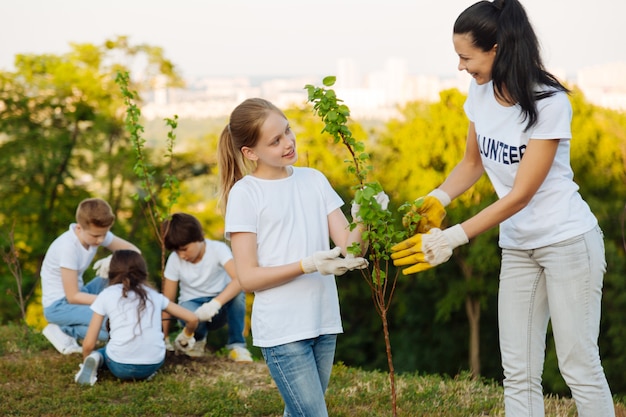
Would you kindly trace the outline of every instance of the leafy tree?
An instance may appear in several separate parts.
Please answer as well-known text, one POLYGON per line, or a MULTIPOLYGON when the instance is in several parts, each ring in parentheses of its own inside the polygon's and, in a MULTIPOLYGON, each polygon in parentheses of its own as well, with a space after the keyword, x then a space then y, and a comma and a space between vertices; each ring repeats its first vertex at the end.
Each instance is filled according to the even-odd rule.
MULTIPOLYGON (((313 103, 314 112, 325 122, 322 132, 326 132, 332 136, 334 142, 345 146, 350 156, 347 171, 353 177, 355 193, 354 204, 358 204, 359 210, 354 216, 359 218, 358 222, 364 226, 363 239, 369 243, 368 257, 371 269, 360 270, 369 286, 374 306, 382 321, 390 382, 392 415, 397 416, 397 403, 394 368, 391 347, 388 314, 398 278, 398 271, 389 276, 389 267, 391 263, 389 255, 391 246, 406 237, 406 232, 397 230, 393 221, 393 215, 386 207, 382 207, 374 197, 383 191, 379 182, 367 182, 372 167, 369 163, 369 156, 365 149, 363 142, 356 140, 347 124, 350 113, 348 107, 338 98, 333 90, 327 87, 334 85, 335 77, 325 77, 323 81, 325 87, 306 86, 308 93, 309 101, 313 103)), ((360 244, 356 243, 347 249, 348 254, 358 255, 363 252, 360 244)), ((352 219, 351 229, 357 227, 356 219, 352 219)), ((414 220, 419 222, 420 216, 415 214, 414 220)))

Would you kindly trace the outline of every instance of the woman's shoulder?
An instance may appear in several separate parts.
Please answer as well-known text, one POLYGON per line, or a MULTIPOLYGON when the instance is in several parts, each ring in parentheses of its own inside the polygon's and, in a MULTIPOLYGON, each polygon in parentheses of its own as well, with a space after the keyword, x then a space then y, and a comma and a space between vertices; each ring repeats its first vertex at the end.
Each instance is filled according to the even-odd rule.
POLYGON ((565 91, 553 88, 547 87, 543 90, 539 90, 545 93, 549 93, 549 95, 537 101, 537 105, 538 111, 549 106, 555 106, 562 107, 571 108, 571 104, 568 93, 565 91))

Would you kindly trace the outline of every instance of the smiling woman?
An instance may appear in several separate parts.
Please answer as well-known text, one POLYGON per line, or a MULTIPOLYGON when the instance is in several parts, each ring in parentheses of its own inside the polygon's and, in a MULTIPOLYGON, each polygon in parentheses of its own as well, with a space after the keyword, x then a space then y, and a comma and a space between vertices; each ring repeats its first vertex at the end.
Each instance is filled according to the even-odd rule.
POLYGON ((455 49, 459 57, 459 62, 458 69, 461 71, 467 71, 476 81, 479 85, 487 83, 491 80, 491 71, 496 55, 497 46, 495 43, 485 50, 476 47, 474 43, 474 38, 467 33, 455 33, 453 37, 453 41, 455 49))
POLYGON ((470 189, 485 172, 498 195, 498 200, 463 222, 442 230, 434 224, 392 248, 394 265, 406 267, 404 274, 420 272, 448 261, 454 249, 492 228, 499 227, 499 244, 502 254, 499 282, 498 311, 500 347, 505 378, 503 382, 506 416, 513 417, 545 415, 541 381, 545 356, 547 325, 551 322, 562 376, 570 389, 580 416, 614 417, 614 408, 610 390, 601 364, 598 343, 603 282, 606 266, 603 237, 596 218, 579 193, 570 164, 570 155, 572 107, 568 97, 569 90, 543 67, 538 40, 524 8, 517 0, 478 1, 463 11, 453 25, 453 43, 459 58, 458 70, 470 73, 473 77, 464 107, 469 123, 464 156, 441 185, 428 195, 440 201, 439 210, 470 189))

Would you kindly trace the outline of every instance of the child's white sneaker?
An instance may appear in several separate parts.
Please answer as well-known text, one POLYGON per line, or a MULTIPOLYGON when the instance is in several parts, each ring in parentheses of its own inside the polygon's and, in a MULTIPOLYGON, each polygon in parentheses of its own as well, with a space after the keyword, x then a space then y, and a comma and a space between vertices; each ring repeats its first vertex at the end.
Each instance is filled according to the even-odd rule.
POLYGON ((61 329, 58 325, 53 323, 49 323, 43 330, 42 333, 60 353, 65 354, 78 353, 82 353, 82 347, 77 343, 76 339, 65 333, 61 329))
POLYGON ((228 356, 232 361, 237 362, 253 362, 252 356, 248 350, 244 347, 237 346, 229 350, 228 356))
POLYGON ((171 341, 169 337, 166 337, 165 340, 164 339, 166 351, 170 352, 174 352, 175 350, 175 348, 171 341))
POLYGON ((97 351, 92 351, 88 356, 83 363, 79 365, 79 370, 75 376, 75 382, 82 385, 94 385, 97 380, 97 372, 103 361, 103 358, 101 353, 97 351))

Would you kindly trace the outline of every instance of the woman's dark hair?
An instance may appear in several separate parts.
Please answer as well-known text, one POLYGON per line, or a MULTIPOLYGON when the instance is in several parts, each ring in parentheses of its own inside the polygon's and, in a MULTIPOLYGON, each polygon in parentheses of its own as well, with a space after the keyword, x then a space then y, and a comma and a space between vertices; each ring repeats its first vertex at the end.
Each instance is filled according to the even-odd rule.
POLYGON ((140 327, 141 318, 141 314, 146 308, 146 303, 148 299, 147 286, 148 275, 146 262, 141 254, 132 250, 118 250, 113 253, 109 268, 109 285, 122 284, 122 297, 127 298, 130 292, 135 293, 139 301, 139 305, 137 313, 138 321, 135 327, 140 327))
POLYGON ((570 91, 545 69, 540 54, 539 42, 523 6, 516 0, 495 0, 493 1, 480 1, 474 4, 461 13, 455 22, 453 34, 468 34, 472 36, 474 46, 486 52, 497 46, 492 72, 492 79, 496 96, 505 97, 504 90, 515 103, 519 104, 524 115, 524 121, 527 121, 526 131, 537 122, 536 101, 552 96, 557 91, 570 91), (545 85, 541 91, 537 89, 545 85))

